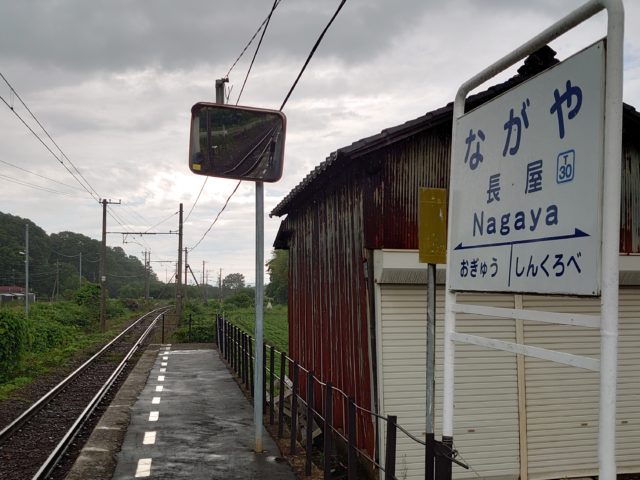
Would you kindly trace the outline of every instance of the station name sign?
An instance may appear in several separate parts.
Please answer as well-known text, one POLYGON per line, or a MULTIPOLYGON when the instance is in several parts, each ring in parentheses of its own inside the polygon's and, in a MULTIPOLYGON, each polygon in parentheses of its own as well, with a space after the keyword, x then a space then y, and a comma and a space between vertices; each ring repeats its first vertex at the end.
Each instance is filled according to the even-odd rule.
POLYGON ((605 42, 600 41, 595 44, 463 116, 456 122, 451 187, 452 210, 449 259, 450 288, 457 291, 520 292, 547 294, 600 295, 603 145, 604 129, 604 86, 605 42))

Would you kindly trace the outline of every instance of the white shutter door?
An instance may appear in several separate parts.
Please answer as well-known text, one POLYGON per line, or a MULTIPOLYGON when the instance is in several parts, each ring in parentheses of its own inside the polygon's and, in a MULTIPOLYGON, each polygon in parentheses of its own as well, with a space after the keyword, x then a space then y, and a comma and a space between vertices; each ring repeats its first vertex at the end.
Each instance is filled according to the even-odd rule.
MULTIPOLYGON (((462 457, 474 469, 468 471, 454 465, 454 478, 476 478, 478 474, 485 478, 498 477, 517 478, 519 473, 519 454, 516 363, 515 355, 468 345, 457 345, 456 356, 454 442, 462 457)), ((425 414, 426 285, 380 285, 379 364, 382 414, 398 415, 398 423, 420 439, 424 440, 425 414)), ((513 321, 458 315, 457 331, 515 342, 515 327, 513 321)), ((398 478, 424 479, 424 448, 398 432, 398 457, 396 470, 398 478)), ((442 335, 444 304, 443 287, 438 286, 436 312, 436 432, 438 436, 441 425, 442 375, 443 340, 442 335)), ((479 304, 488 304, 513 308, 513 296, 507 295, 476 296, 460 295, 458 300, 479 304)))
MULTIPOLYGON (((525 361, 529 468, 530 480, 598 475, 597 449, 599 398, 599 373, 528 357, 525 361)), ((620 288, 619 339, 619 371, 617 411, 617 459, 618 473, 640 471, 640 353, 637 347, 640 343, 640 290, 620 288)), ((524 337, 526 344, 581 355, 599 358, 599 331, 595 329, 525 322, 524 337)), ((599 299, 586 299, 524 296, 523 308, 551 311, 596 314, 600 313, 599 299)))
POLYGON ((618 356, 619 362, 618 373, 616 429, 617 445, 617 461, 618 473, 640 473, 640 288, 634 287, 632 288, 620 288, 619 300, 619 347, 618 356))

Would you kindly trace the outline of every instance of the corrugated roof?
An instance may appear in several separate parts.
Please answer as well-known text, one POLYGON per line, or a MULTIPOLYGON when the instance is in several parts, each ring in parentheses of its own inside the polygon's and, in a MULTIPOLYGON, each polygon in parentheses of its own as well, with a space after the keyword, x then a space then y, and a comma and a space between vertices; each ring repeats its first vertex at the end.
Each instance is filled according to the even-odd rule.
MULTIPOLYGON (((297 186, 293 188, 275 208, 271 211, 270 216, 282 216, 290 212, 295 201, 301 200, 306 194, 310 193, 321 177, 331 178, 332 172, 340 172, 335 168, 340 164, 414 135, 420 132, 451 121, 453 109, 452 102, 440 108, 429 112, 422 116, 399 125, 385 129, 379 133, 356 141, 350 145, 339 149, 333 153, 311 171, 297 186)), ((544 47, 537 52, 528 57, 518 70, 518 74, 505 82, 493 86, 482 92, 468 97, 466 105, 468 111, 538 74, 557 63, 554 51, 548 47, 544 47)), ((625 116, 636 128, 640 128, 640 114, 632 107, 625 104, 624 109, 625 116)))

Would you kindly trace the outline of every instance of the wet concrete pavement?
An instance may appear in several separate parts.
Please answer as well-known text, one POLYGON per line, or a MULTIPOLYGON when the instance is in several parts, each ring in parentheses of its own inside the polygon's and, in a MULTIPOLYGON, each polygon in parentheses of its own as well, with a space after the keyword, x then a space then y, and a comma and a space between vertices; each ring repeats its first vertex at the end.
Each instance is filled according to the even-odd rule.
MULTIPOLYGON (((147 364, 151 367, 146 384, 133 404, 129 406, 130 420, 120 452, 115 455, 116 464, 111 478, 118 480, 141 478, 160 479, 254 479, 292 480, 296 478, 287 462, 279 458, 278 448, 265 430, 263 435, 265 452, 258 454, 253 452, 254 434, 252 405, 245 397, 214 349, 188 349, 176 345, 159 347, 154 361, 146 352, 147 364)), ((90 441, 85 448, 85 470, 69 478, 99 478, 89 473, 107 470, 90 461, 91 457, 114 457, 105 451, 114 446, 94 444, 90 441)), ((111 427, 108 421, 98 426, 96 432, 122 429, 121 424, 111 427)))

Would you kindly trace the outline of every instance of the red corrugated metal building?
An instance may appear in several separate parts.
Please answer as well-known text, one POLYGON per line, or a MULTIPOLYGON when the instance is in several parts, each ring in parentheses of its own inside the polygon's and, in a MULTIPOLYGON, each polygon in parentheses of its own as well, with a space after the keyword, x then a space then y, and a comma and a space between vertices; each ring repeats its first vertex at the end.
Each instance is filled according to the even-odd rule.
MULTIPOLYGON (((383 367, 377 364, 373 288, 373 251, 381 249, 417 250, 418 191, 420 187, 448 188, 451 134, 452 104, 338 150, 317 167, 274 208, 270 215, 284 217, 274 247, 289 250, 289 355, 323 381, 331 381, 333 385, 354 397, 357 404, 377 412, 376 370, 383 367)), ((624 105, 624 147, 622 203, 621 252, 640 253, 640 168, 639 147, 640 115, 631 107, 624 105)), ((528 58, 516 77, 467 99, 467 109, 472 108, 494 97, 557 62, 551 49, 546 48, 528 58)), ((361 412, 358 421, 358 443, 370 453, 375 452, 375 429, 370 417, 361 412)), ((334 415, 337 425, 344 427, 344 413, 337 402, 334 415)))

